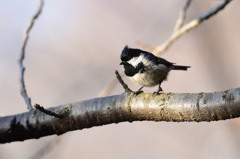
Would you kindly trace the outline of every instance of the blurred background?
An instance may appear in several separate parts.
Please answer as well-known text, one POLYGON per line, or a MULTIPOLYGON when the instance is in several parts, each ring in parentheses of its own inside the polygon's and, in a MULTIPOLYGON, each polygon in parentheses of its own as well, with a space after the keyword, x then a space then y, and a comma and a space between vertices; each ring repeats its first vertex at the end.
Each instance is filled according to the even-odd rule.
MULTIPOLYGON (((158 46, 170 36, 176 21, 185 1, 133 0, 112 1, 108 0, 52 0, 46 1, 42 13, 31 32, 29 42, 27 46, 24 64, 26 68, 25 77, 26 88, 33 104, 38 103, 46 107, 56 106, 62 104, 94 98, 115 78, 114 70, 121 71, 120 60, 120 54, 123 48, 127 44, 131 47, 138 47, 137 42, 158 46)), ((49 159, 54 158, 62 159, 66 158, 97 159, 147 159, 170 159, 174 158, 183 159, 211 159, 215 158, 222 159, 240 159, 240 119, 205 123, 142 122, 112 124, 104 126, 70 132, 58 137, 54 135, 36 140, 29 140, 0 145, 0 159, 39 158, 49 159)), ((165 92, 209 92, 220 91, 240 86, 239 60, 240 56, 240 18, 239 1, 233 1, 222 11, 179 39, 165 52, 159 56, 178 64, 191 66, 188 72, 172 71, 169 76, 168 81, 163 83, 162 87, 165 92)), ((25 30, 31 17, 36 11, 40 1, 25 0, 17 1, 0 0, 0 116, 10 115, 27 111, 26 105, 20 94, 18 60, 25 30)), ((222 1, 197 0, 192 2, 187 14, 187 22, 199 16, 222 1)), ((110 95, 123 93, 123 88, 118 85, 110 95)), ((137 90, 139 87, 131 83, 128 79, 124 78, 126 82, 133 90, 137 90)), ((144 89, 146 92, 154 92, 158 87, 144 89)))

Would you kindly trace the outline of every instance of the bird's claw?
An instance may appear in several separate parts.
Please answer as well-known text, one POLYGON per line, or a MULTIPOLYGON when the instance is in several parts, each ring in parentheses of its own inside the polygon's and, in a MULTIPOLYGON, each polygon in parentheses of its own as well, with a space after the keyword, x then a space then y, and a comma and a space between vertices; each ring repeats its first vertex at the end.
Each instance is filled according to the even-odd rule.
POLYGON ((158 90, 155 92, 154 91, 152 95, 154 96, 155 95, 160 95, 161 93, 159 92, 163 91, 161 87, 159 86, 158 90))
POLYGON ((142 88, 144 87, 141 87, 141 88, 134 92, 132 93, 135 95, 139 95, 137 94, 143 93, 142 88))
POLYGON ((161 94, 160 91, 156 91, 158 92, 153 92, 152 96, 153 94, 153 96, 156 95, 160 95, 161 94))

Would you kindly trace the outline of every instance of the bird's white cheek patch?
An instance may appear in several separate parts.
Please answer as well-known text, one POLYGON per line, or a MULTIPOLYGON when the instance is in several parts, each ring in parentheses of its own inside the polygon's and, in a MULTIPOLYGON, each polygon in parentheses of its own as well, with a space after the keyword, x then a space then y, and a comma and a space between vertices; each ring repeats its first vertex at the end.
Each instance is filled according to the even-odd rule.
POLYGON ((130 61, 129 59, 128 63, 135 67, 141 62, 143 61, 144 57, 142 54, 138 57, 133 57, 130 61))

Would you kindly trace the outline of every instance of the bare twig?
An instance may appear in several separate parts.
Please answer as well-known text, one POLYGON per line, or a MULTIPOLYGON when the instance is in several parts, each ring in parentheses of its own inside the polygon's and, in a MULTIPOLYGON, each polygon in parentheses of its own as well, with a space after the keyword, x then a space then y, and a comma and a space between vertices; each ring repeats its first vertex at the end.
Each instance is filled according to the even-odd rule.
POLYGON ((20 76, 20 86, 21 94, 23 97, 27 105, 27 108, 30 110, 34 109, 33 108, 31 102, 31 100, 28 95, 26 89, 25 85, 24 78, 25 67, 23 66, 23 62, 25 55, 25 51, 26 47, 29 37, 29 33, 31 30, 33 26, 35 21, 41 13, 43 6, 43 0, 40 0, 40 4, 37 11, 33 17, 31 19, 30 23, 25 32, 24 40, 23 43, 19 60, 20 76))
POLYGON ((48 115, 56 117, 62 119, 64 116, 60 114, 58 114, 54 112, 47 110, 43 107, 38 104, 35 104, 34 107, 40 111, 48 115))
POLYGON ((128 88, 128 87, 124 82, 121 77, 122 76, 124 76, 125 75, 123 71, 120 72, 120 73, 116 70, 115 72, 116 76, 117 77, 113 79, 111 83, 110 81, 110 85, 109 83, 99 94, 98 97, 104 97, 110 95, 111 92, 119 82, 120 80, 121 82, 119 83, 127 87, 126 90, 124 87, 125 91, 130 92, 132 91, 128 88))
POLYGON ((125 92, 133 92, 128 86, 122 79, 118 71, 116 69, 115 73, 118 80, 125 90, 125 92))
POLYGON ((175 31, 179 30, 182 26, 184 23, 186 16, 187 9, 188 9, 192 1, 193 0, 187 0, 184 6, 180 12, 179 15, 179 17, 175 25, 174 30, 175 31))
MULTIPOLYGON (((109 83, 111 84, 109 84, 99 93, 98 97, 102 97, 109 96, 112 91, 118 83, 119 82, 117 78, 115 78, 109 83)), ((119 76, 124 76, 125 75, 123 71, 122 70, 119 74, 121 75, 119 76)))
MULTIPOLYGON (((183 7, 181 11, 179 12, 179 16, 176 22, 173 32, 175 32, 179 30, 182 26, 184 23, 186 16, 187 9, 188 9, 192 1, 193 0, 186 0, 186 2, 183 7)), ((143 43, 139 41, 137 41, 137 46, 139 46, 139 47, 149 51, 152 52, 156 49, 152 46, 148 44, 143 43)))
POLYGON ((179 29, 173 32, 173 33, 169 39, 167 40, 161 45, 151 52, 154 53, 152 54, 158 55, 163 52, 166 51, 173 42, 184 34, 193 29, 197 27, 204 21, 208 19, 217 13, 225 7, 231 0, 223 0, 217 7, 213 8, 204 14, 202 15, 198 18, 193 20, 179 29))

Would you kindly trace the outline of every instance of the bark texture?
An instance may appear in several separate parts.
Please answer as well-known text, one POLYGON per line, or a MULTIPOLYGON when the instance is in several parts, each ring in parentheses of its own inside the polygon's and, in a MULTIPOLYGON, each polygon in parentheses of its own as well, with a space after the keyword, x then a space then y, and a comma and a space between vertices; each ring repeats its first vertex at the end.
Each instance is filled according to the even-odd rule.
POLYGON ((118 95, 101 98, 97 98, 93 99, 49 108, 48 110, 55 112, 63 116, 62 119, 47 115, 37 110, 32 110, 28 112, 10 116, 0 117, 0 143, 4 143, 16 141, 22 141, 28 139, 36 139, 44 136, 56 134, 60 135, 69 131, 115 123, 130 121, 128 122, 145 120, 152 121, 172 121, 176 122, 191 121, 199 122, 202 121, 212 121, 230 119, 240 117, 240 88, 237 88, 220 92, 208 93, 183 93, 179 94, 173 93, 168 93, 154 96, 151 94, 143 93, 136 96, 129 93, 125 93, 118 95))

